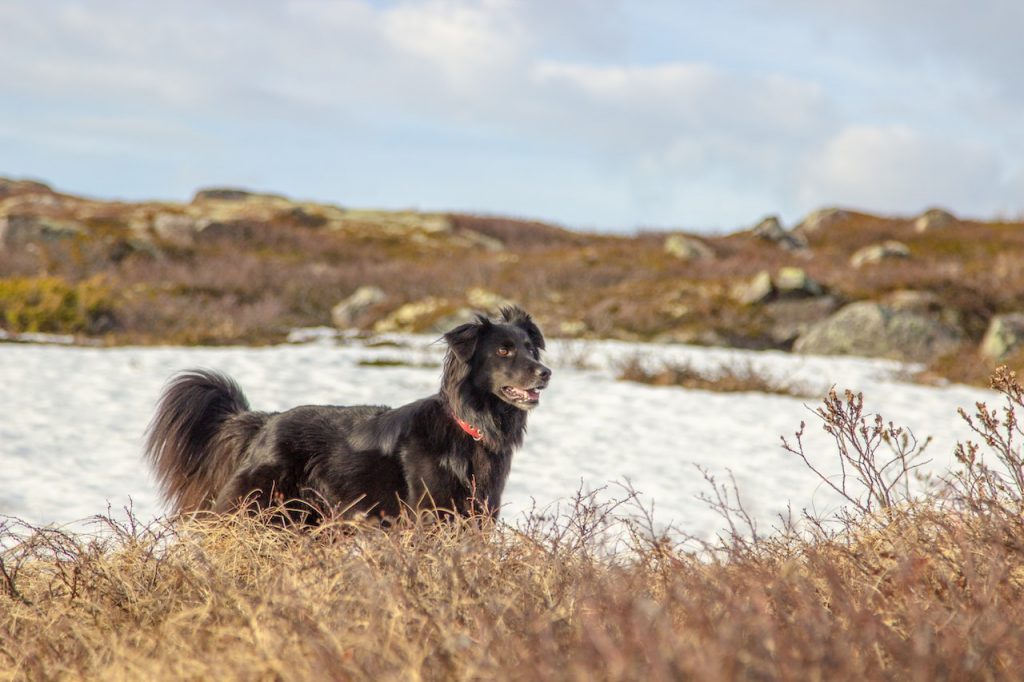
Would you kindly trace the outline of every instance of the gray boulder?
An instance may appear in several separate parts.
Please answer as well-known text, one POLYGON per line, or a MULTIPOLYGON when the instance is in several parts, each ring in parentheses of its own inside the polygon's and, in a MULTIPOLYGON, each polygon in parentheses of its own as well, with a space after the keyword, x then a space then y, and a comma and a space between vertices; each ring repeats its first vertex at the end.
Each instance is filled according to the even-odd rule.
POLYGON ((186 245, 193 242, 197 233, 202 230, 206 223, 192 216, 180 213, 161 212, 154 215, 152 219, 152 231, 161 240, 175 244, 186 245))
POLYGON ((751 279, 737 283, 730 291, 731 298, 739 303, 746 305, 751 305, 764 302, 770 299, 775 294, 775 288, 770 273, 766 270, 760 272, 751 279))
POLYGON ((249 201, 255 199, 287 199, 284 196, 275 194, 254 192, 240 188, 228 187, 212 187, 198 190, 194 196, 192 202, 196 203, 204 201, 231 201, 236 202, 249 201))
POLYGON ((882 304, 897 311, 904 312, 933 313, 956 324, 957 315, 950 309, 945 307, 940 297, 933 292, 924 290, 913 290, 901 289, 889 293, 881 299, 882 304))
POLYGON ((767 323, 767 332, 774 345, 785 348, 790 348, 796 339, 814 325, 833 313, 840 306, 835 297, 827 295, 813 298, 793 298, 776 300, 766 304, 762 309, 767 323))
POLYGON ((914 227, 915 231, 920 233, 948 227, 956 224, 960 221, 951 213, 941 208, 931 208, 926 211, 914 221, 914 227))
POLYGON ((778 270, 773 280, 777 295, 781 298, 799 298, 820 296, 824 293, 823 288, 819 283, 811 278, 802 268, 794 267, 783 267, 778 270))
POLYGON ((752 234, 759 238, 772 243, 786 250, 795 251, 806 249, 808 244, 803 237, 792 233, 785 230, 777 216, 768 216, 761 220, 752 230, 752 234))
POLYGON ((361 286, 354 293, 333 307, 331 312, 332 322, 338 329, 347 329, 357 326, 358 319, 370 308, 384 301, 387 297, 386 293, 377 286, 361 286))
POLYGON ((436 297, 429 297, 404 304, 393 310, 384 317, 376 321, 372 327, 375 332, 382 333, 400 331, 426 331, 431 324, 445 315, 450 314, 458 308, 450 300, 436 297))
POLYGON ((1024 313, 1014 313, 994 316, 979 346, 979 352, 982 357, 995 361, 1000 361, 1024 345, 1024 313))
POLYGON ((806 216, 803 221, 794 228, 793 232, 800 235, 805 236, 827 231, 832 229, 846 221, 851 217, 850 213, 844 209, 836 208, 826 208, 814 211, 806 216))
POLYGON ((10 248, 15 249, 34 242, 47 241, 54 241, 68 238, 85 233, 85 227, 78 222, 32 215, 14 214, 0 220, 0 249, 10 248))
POLYGON ((855 252, 850 259, 851 266, 858 268, 865 265, 876 264, 886 260, 906 259, 910 257, 910 249, 901 242, 890 240, 884 242, 863 247, 855 252))
POLYGON ((761 271, 752 278, 735 284, 730 291, 731 298, 737 302, 746 305, 760 304, 772 300, 816 297, 824 294, 824 289, 821 284, 810 278, 802 268, 792 267, 782 267, 773 276, 766 270, 761 271))
POLYGON ((666 253, 682 260, 688 261, 711 260, 715 259, 715 253, 709 246, 699 239, 679 234, 673 234, 666 238, 664 244, 664 249, 666 253))
POLYGON ((219 241, 244 241, 252 238, 264 230, 270 228, 269 224, 252 220, 239 219, 225 220, 201 221, 198 225, 197 239, 204 242, 219 241))
POLYGON ((802 353, 828 355, 854 355, 872 357, 881 357, 910 362, 924 362, 953 350, 965 340, 964 332, 944 315, 913 305, 863 301, 849 304, 821 322, 813 325, 795 341, 794 350, 802 353))
POLYGON ((477 318, 478 310, 471 307, 461 307, 436 319, 426 328, 426 332, 434 334, 443 334, 462 324, 475 321, 477 318))

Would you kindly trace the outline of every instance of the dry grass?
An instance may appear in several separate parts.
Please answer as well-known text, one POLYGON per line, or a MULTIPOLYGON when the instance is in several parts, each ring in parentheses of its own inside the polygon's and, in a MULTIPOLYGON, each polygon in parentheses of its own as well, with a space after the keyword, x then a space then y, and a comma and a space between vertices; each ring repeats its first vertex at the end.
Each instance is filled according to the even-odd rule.
POLYGON ((688 362, 663 362, 654 368, 640 356, 633 356, 622 361, 617 368, 617 375, 620 380, 636 382, 659 386, 672 386, 720 392, 756 392, 797 397, 812 397, 820 393, 798 383, 778 378, 758 367, 752 361, 723 363, 714 368, 702 368, 688 362))
POLYGON ((272 530, 251 518, 210 519, 172 526, 124 527, 108 521, 102 540, 38 529, 3 557, 9 579, 0 622, 0 677, 15 679, 581 679, 1012 679, 1024 653, 1020 521, 1002 517, 996 525, 930 508, 906 508, 882 527, 867 523, 841 536, 813 541, 763 540, 701 557, 638 533, 630 554, 616 553, 597 536, 603 510, 585 505, 554 524, 520 532, 504 527, 480 531, 474 524, 408 527, 387 532, 331 524, 312 533, 272 530))
MULTIPOLYGON (((759 535, 734 493, 714 484, 709 503, 721 513, 728 529, 717 543, 678 542, 678 536, 655 532, 649 517, 621 515, 623 508, 581 496, 563 513, 538 514, 519 529, 472 520, 458 523, 406 522, 388 530, 332 521, 309 532, 274 528, 254 516, 210 517, 141 526, 101 518, 95 535, 4 525, 0 577, 0 679, 491 679, 532 680, 1017 679, 1024 660, 1024 488, 1015 412, 1024 406, 1024 388, 1004 370, 994 380, 1006 403, 996 413, 982 404, 968 421, 981 440, 956 450, 961 467, 928 495, 914 498, 905 487, 920 450, 904 431, 864 413, 862 397, 831 394, 818 412, 849 475, 834 483, 851 504, 831 520, 806 517, 800 526, 788 521, 771 535, 759 535)), ((801 454, 798 438, 789 451, 801 454)))

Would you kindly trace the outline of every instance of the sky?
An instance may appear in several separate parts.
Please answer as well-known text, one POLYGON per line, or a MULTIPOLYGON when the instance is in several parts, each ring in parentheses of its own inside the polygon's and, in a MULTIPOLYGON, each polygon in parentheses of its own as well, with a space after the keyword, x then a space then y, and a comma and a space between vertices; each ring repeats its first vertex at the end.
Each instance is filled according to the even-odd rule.
POLYGON ((840 206, 880 213, 912 215, 937 204, 969 218, 1017 217, 1024 214, 1024 7, 1020 0, 831 0, 725 0, 721 2, 581 0, 235 0, 144 3, 127 0, 0 0, 0 176, 38 178, 66 192, 103 198, 188 200, 199 187, 236 186, 347 206, 478 212, 552 221, 575 229, 628 232, 640 229, 734 230, 776 213, 789 225, 816 208, 840 206))

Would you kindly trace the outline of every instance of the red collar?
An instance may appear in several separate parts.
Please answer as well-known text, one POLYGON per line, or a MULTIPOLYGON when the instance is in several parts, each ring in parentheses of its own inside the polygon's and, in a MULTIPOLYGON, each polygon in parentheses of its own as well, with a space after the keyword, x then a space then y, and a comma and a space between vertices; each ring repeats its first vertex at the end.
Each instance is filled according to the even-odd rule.
POLYGON ((476 441, 481 441, 483 437, 482 431, 463 420, 453 413, 452 416, 461 428, 476 441))

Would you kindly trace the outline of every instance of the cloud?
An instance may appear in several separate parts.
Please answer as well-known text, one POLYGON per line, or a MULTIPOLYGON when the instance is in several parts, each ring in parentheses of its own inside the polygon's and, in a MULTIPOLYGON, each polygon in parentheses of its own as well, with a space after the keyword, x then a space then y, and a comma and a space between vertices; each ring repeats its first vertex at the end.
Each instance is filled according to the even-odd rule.
MULTIPOLYGON (((911 0, 911 10, 879 0, 824 6, 804 0, 784 0, 769 10, 757 3, 702 15, 715 39, 734 41, 709 53, 700 50, 703 28, 672 6, 663 6, 678 25, 636 25, 635 5, 617 0, 296 0, 205 3, 195 0, 150 5, 122 0, 31 2, 14 0, 0 4, 0 46, 6 56, 0 74, 0 104, 10 112, 0 123, 24 141, 43 141, 56 159, 62 146, 83 167, 83 153, 111 150, 153 167, 189 160, 191 167, 247 178, 255 158, 284 158, 330 171, 347 149, 376 157, 378 169, 399 156, 406 169, 401 187, 379 177, 371 184, 400 204, 416 184, 449 197, 436 178, 464 184, 473 164, 488 163, 494 197, 514 186, 525 212, 553 218, 586 216, 584 184, 575 181, 571 208, 560 205, 555 193, 516 174, 549 179, 589 169, 587 179, 602 198, 592 223, 617 210, 615 221, 731 225, 773 210, 787 214, 837 202, 896 210, 918 210, 921 203, 944 203, 974 211, 1017 205, 1024 170, 1011 159, 1024 157, 1024 134, 1012 93, 1023 42, 1006 43, 1021 9, 995 0, 988 14, 941 0, 935 7, 911 0), (791 41, 812 29, 843 34, 827 60, 791 41), (921 74, 948 76, 955 86, 937 102, 931 84, 918 82, 921 74), (777 28, 789 12, 786 35, 765 35, 756 12, 768 12, 777 28), (647 52, 645 37, 655 34, 673 49, 647 52)), ((299 181, 277 162, 260 176, 265 186, 299 181)))
POLYGON ((825 2, 814 0, 780 0, 765 7, 756 2, 748 2, 752 9, 813 25, 818 33, 828 39, 837 36, 853 38, 871 59, 886 54, 896 67, 928 71, 968 86, 973 81, 987 84, 997 89, 1002 97, 1024 104, 1020 65, 1024 62, 1024 44, 1019 35, 1024 22, 1024 4, 1016 0, 986 0, 972 3, 955 0, 868 0, 825 2))
MULTIPOLYGON (((665 169, 698 170, 700 165, 750 160, 788 144, 805 144, 828 116, 824 95, 816 85, 776 74, 740 76, 700 61, 634 66, 601 66, 565 57, 602 54, 598 36, 614 45, 614 30, 605 20, 581 20, 566 6, 506 0, 400 2, 381 6, 358 0, 227 5, 198 22, 193 14, 199 7, 187 2, 153 8, 120 2, 92 3, 87 13, 79 5, 63 3, 51 16, 8 8, 0 38, 22 55, 25 67, 0 71, 0 85, 17 92, 110 104, 111 108, 149 111, 155 116, 193 115, 231 120, 243 112, 248 119, 290 117, 297 122, 338 116, 336 126, 363 120, 408 119, 445 128, 468 126, 599 154, 609 163, 661 164, 665 169)), ((601 3, 613 18, 618 3, 601 3)))
MULTIPOLYGON (((542 62, 535 67, 535 78, 552 91, 544 100, 561 102, 560 110, 549 119, 560 122, 558 135, 590 148, 631 175, 639 203, 663 207, 683 221, 724 226, 768 210, 780 210, 781 206, 766 207, 776 197, 790 193, 801 160, 809 156, 835 127, 834 114, 824 93, 815 84, 777 75, 741 75, 704 63, 673 63, 644 67, 598 67, 589 65, 542 62), (760 209, 753 205, 754 200, 765 202, 760 209)), ((654 217, 650 210, 640 214, 654 217)))
POLYGON ((827 142, 821 152, 810 164, 800 190, 802 203, 807 207, 838 204, 886 212, 913 213, 934 204, 952 206, 964 211, 984 213, 1007 198, 1010 191, 1005 167, 996 151, 977 145, 941 137, 928 136, 906 126, 872 126, 854 125, 846 128, 827 142))
POLYGON ((827 116, 827 105, 821 90, 815 84, 776 75, 740 76, 705 62, 671 62, 650 66, 610 67, 554 62, 539 62, 533 70, 537 82, 561 91, 564 98, 572 97, 604 121, 614 121, 641 134, 652 125, 659 142, 665 132, 698 133, 731 130, 749 136, 767 134, 788 139, 802 139, 820 127, 827 116))

